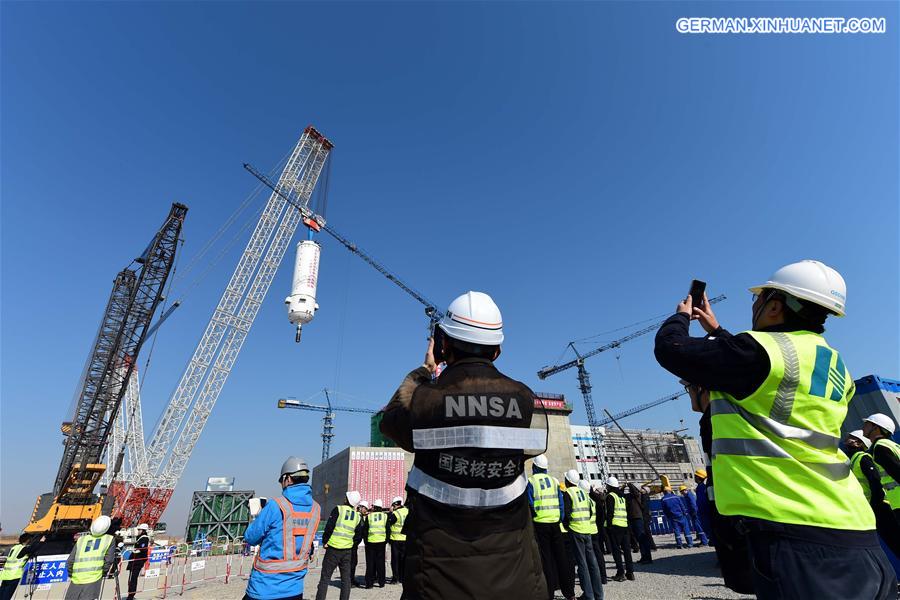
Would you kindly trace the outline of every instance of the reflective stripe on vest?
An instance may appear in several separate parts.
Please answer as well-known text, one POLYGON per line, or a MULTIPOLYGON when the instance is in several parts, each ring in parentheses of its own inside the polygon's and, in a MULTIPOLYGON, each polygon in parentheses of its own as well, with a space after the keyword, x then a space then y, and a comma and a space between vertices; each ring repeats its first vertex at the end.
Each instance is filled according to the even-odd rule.
POLYGON ((285 573, 301 571, 307 569, 310 550, 320 519, 320 506, 314 501, 311 508, 308 512, 295 512, 292 503, 286 498, 280 497, 275 499, 282 514, 283 555, 281 559, 261 559, 258 552, 253 564, 253 569, 263 573, 285 573), (299 551, 296 547, 296 536, 303 536, 303 541, 299 551))
MULTIPOLYGON (((871 501, 871 489, 868 480, 862 472, 861 467, 861 461, 863 457, 868 455, 868 452, 856 451, 850 459, 851 470, 859 482, 862 488, 867 501, 871 501)), ((879 474, 879 478, 883 481, 886 475, 883 469, 873 460, 874 465, 879 474)), ((896 483, 892 481, 893 485, 892 489, 898 487, 896 483)), ((883 502, 890 503, 886 495, 883 502)))
POLYGON ((416 450, 429 450, 453 448, 533 449, 546 448, 547 430, 517 427, 509 427, 482 425, 466 425, 468 426, 444 427, 413 430, 413 445, 416 450))
POLYGON ((394 510, 393 514, 395 517, 395 522, 391 525, 390 532, 391 541, 406 541, 406 535, 402 533, 402 529, 409 511, 407 507, 402 506, 399 508, 394 510))
POLYGON ((855 386, 838 352, 829 347, 822 336, 808 331, 789 332, 747 332, 768 354, 770 369, 765 381, 749 397, 739 400, 719 390, 710 393, 713 437, 712 454, 717 486, 716 502, 719 513, 761 519, 784 523, 853 530, 872 530, 875 526, 873 513, 859 499, 857 483, 851 473, 849 461, 839 448, 840 432, 855 386))
POLYGON ((387 517, 386 513, 380 512, 373 512, 368 515, 368 528, 367 543, 381 543, 386 541, 387 537, 387 517))
MULTIPOLYGON (((900 509, 900 485, 889 475, 884 470, 875 460, 875 465, 879 468, 881 477, 881 485, 884 490, 886 499, 893 510, 900 509)), ((875 447, 879 446, 886 447, 891 450, 897 459, 900 460, 900 446, 891 440, 886 438, 877 439, 873 446, 873 454, 875 447)))
POLYGON ((350 549, 353 545, 353 540, 357 526, 359 525, 361 518, 358 512, 350 506, 343 505, 338 507, 338 517, 333 531, 328 541, 328 546, 335 549, 350 549))
POLYGON ((3 568, 0 572, 0 581, 15 580, 20 580, 24 573, 24 567, 28 558, 18 556, 25 546, 21 544, 16 544, 10 550, 3 568))
POLYGON ((520 497, 525 491, 527 484, 527 480, 523 473, 511 483, 503 487, 491 489, 457 487, 430 476, 415 466, 409 472, 407 486, 424 496, 441 503, 453 506, 476 508, 496 507, 505 505, 520 497))
POLYGON ((609 495, 613 497, 614 503, 614 508, 612 521, 612 525, 618 527, 628 527, 626 505, 624 498, 613 492, 609 492, 609 495))
POLYGON ((90 584, 100 580, 103 576, 104 559, 113 541, 113 537, 109 535, 95 537, 86 533, 80 537, 76 543, 76 550, 72 569, 70 573, 71 583, 78 585, 90 584))
POLYGON ((559 484, 556 479, 544 473, 532 474, 527 481, 532 484, 533 491, 534 509, 535 515, 533 521, 540 523, 554 523, 559 522, 560 518, 559 493, 559 484))
POLYGON ((591 529, 589 524, 592 519, 592 514, 590 502, 590 498, 579 487, 567 487, 566 492, 570 497, 572 506, 568 521, 568 525, 571 531, 582 534, 590 534, 591 529))

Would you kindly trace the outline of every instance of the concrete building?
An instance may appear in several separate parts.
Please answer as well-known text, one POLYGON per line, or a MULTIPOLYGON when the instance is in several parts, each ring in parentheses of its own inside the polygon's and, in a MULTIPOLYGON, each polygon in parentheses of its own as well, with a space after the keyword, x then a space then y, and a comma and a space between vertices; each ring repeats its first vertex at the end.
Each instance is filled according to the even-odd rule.
MULTIPOLYGON (((560 480, 565 472, 576 467, 576 461, 575 454, 571 445, 571 433, 569 416, 572 412, 572 406, 566 402, 564 395, 545 393, 535 393, 535 407, 532 422, 532 426, 536 428, 548 428, 548 445, 546 453, 549 465, 549 473, 560 480)), ((531 474, 531 462, 529 459, 526 463, 526 476, 531 474)))
POLYGON ((407 474, 412 465, 413 455, 399 448, 363 447, 356 446, 345 449, 314 468, 312 475, 312 487, 314 498, 321 506, 324 520, 335 506, 345 501, 345 493, 350 490, 358 490, 364 499, 370 502, 379 498, 389 505, 394 496, 405 496, 404 492, 407 474))
MULTIPOLYGON (((670 432, 628 429, 627 434, 641 449, 660 474, 667 476, 673 486, 684 484, 693 487, 693 470, 703 467, 705 462, 697 440, 670 432)), ((606 456, 608 472, 623 482, 631 482, 637 485, 657 479, 655 473, 642 459, 633 446, 619 430, 601 428, 603 436, 603 449, 606 456)), ((581 476, 592 482, 600 482, 600 465, 596 446, 592 440, 589 427, 584 425, 571 425, 571 444, 581 476)))

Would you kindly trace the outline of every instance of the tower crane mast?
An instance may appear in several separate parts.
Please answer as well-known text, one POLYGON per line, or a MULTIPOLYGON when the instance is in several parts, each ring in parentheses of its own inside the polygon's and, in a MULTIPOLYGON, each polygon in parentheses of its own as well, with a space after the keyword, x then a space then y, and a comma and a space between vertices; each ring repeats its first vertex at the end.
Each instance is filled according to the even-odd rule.
POLYGON ((341 406, 335 406, 331 404, 329 390, 323 389, 327 404, 323 405, 312 404, 305 401, 301 401, 291 398, 279 399, 277 404, 278 408, 287 408, 291 409, 321 412, 325 413, 323 417, 323 426, 322 437, 323 441, 321 462, 324 463, 330 456, 330 447, 333 436, 335 412, 340 412, 374 414, 379 411, 371 409, 341 406))
MULTIPOLYGON (((576 356, 573 360, 563 363, 542 368, 537 373, 539 379, 543 380, 551 376, 572 368, 576 368, 579 387, 583 397, 588 424, 593 441, 598 451, 598 461, 600 466, 602 479, 606 480, 607 474, 606 463, 600 431, 600 424, 596 419, 594 403, 592 397, 592 387, 589 374, 584 365, 585 359, 619 347, 623 344, 658 329, 665 321, 663 320, 633 332, 623 337, 593 349, 585 353, 580 353, 575 346, 575 341, 570 342, 567 347, 572 349, 576 356)), ((710 305, 726 299, 725 295, 719 295, 709 300, 710 305)))

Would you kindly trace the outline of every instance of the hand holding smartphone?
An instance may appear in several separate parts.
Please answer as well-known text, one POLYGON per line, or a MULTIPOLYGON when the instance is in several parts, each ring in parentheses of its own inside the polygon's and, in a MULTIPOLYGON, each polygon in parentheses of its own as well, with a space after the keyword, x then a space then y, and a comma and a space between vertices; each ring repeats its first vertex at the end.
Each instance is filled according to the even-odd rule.
POLYGON ((704 308, 704 296, 706 288, 706 282, 694 279, 692 281, 689 293, 692 301, 692 307, 700 308, 704 308))

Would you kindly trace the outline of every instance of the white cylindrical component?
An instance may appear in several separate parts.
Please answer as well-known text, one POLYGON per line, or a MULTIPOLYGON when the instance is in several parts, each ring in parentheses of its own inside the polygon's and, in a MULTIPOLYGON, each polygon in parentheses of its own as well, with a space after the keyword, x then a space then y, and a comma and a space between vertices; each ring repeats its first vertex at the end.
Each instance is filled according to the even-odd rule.
POLYGON ((320 255, 320 246, 315 241, 305 240, 297 244, 291 295, 285 299, 288 309, 288 316, 291 323, 297 326, 297 337, 299 342, 299 333, 302 326, 312 320, 318 307, 316 300, 317 283, 320 255))

